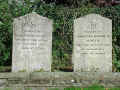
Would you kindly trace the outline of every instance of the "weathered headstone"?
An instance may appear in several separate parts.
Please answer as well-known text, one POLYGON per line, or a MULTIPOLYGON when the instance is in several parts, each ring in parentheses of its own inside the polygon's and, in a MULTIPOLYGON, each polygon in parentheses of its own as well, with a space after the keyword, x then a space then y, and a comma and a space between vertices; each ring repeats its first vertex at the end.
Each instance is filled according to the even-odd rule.
POLYGON ((81 71, 89 71, 106 72, 112 72, 112 20, 109 19, 101 16, 97 14, 90 14, 83 17, 79 18, 74 21, 74 46, 73 57, 74 69, 75 73, 77 71, 83 72, 81 71))
POLYGON ((15 72, 20 72, 24 71, 28 72, 39 71, 51 71, 51 67, 52 51, 52 21, 35 13, 31 13, 26 15, 15 19, 13 25, 13 49, 12 66, 12 71, 15 72))

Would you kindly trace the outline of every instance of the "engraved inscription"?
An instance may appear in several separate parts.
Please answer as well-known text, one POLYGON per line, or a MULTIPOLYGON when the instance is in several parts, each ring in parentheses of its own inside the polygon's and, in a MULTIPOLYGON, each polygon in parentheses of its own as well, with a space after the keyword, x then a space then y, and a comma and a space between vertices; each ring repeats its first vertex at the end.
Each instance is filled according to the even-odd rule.
POLYGON ((111 36, 108 34, 101 33, 102 31, 102 27, 99 27, 99 23, 101 23, 100 21, 97 25, 96 22, 90 22, 89 24, 88 22, 88 27, 82 30, 81 30, 83 34, 80 34, 76 37, 79 37, 77 39, 82 41, 83 42, 85 43, 83 44, 78 43, 77 46, 79 49, 77 50, 78 54, 80 51, 80 54, 98 54, 96 55, 101 54, 105 54, 104 48, 111 45, 109 44, 111 43, 105 43, 107 42, 103 43, 102 44, 103 39, 105 39, 111 36), (101 28, 99 31, 99 33, 97 29, 97 28, 101 28), (85 47, 88 46, 87 48, 85 47))
POLYGON ((74 67, 74 71, 94 71, 107 72, 111 72, 112 70, 112 24, 111 20, 108 19, 96 14, 91 14, 86 16, 75 20, 74 23, 74 44, 73 57, 74 67))
POLYGON ((52 42, 52 21, 45 17, 43 17, 39 15, 36 13, 31 13, 26 15, 15 19, 13 25, 13 54, 12 59, 13 57, 12 64, 12 71, 15 72, 23 71, 30 72, 43 70, 41 71, 51 71, 51 60, 52 42))

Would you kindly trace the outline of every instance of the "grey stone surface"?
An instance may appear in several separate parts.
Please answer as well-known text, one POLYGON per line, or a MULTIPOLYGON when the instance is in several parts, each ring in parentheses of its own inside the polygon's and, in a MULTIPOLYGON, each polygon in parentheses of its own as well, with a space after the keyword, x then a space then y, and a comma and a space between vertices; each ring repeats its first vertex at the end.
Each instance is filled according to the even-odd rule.
POLYGON ((29 73, 29 75, 26 79, 26 73, 21 73, 22 76, 24 76, 20 78, 19 73, 15 75, 17 76, 15 78, 14 75, 15 77, 14 73, 4 73, 3 72, 1 76, 1 73, 0 74, 0 83, 4 83, 5 84, 1 84, 0 88, 3 87, 14 87, 12 88, 17 87, 34 87, 32 88, 36 87, 43 88, 41 87, 49 88, 66 87, 74 87, 72 86, 78 87, 82 87, 80 88, 87 87, 93 85, 101 85, 107 88, 120 87, 120 73, 114 73, 108 72, 104 73, 98 72, 73 72, 75 73, 71 72, 59 72, 59 73, 57 72, 53 73, 55 72, 48 73, 50 72, 39 72, 37 73, 29 73), (46 79, 47 77, 51 77, 50 82, 52 83, 46 83, 46 79), (10 76, 11 77, 4 77, 4 80, 3 77, 1 77, 4 74, 6 76, 6 74, 9 74, 10 76), (37 79, 38 79, 36 83, 35 80, 37 79), (41 82, 42 80, 42 84, 41 82), (22 81, 23 80, 25 81, 22 81))
POLYGON ((12 63, 12 72, 29 72, 40 71, 38 72, 45 71, 51 71, 52 55, 52 20, 50 20, 45 17, 43 17, 35 13, 31 13, 24 16, 22 16, 18 18, 14 19, 13 28, 13 46, 12 63))
POLYGON ((5 79, 0 79, 0 87, 6 85, 4 84, 8 81, 5 79))
POLYGON ((74 64, 74 71, 77 72, 87 71, 94 72, 112 72, 112 20, 109 19, 101 16, 97 14, 90 14, 83 17, 77 18, 79 19, 74 20, 74 45, 73 56, 72 60, 74 64))

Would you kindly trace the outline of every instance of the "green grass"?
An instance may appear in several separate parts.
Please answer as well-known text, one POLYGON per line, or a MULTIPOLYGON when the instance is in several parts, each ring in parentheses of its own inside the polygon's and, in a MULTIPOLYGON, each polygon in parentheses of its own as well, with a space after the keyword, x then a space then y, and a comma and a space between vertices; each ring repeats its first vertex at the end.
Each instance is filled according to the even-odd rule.
MULTIPOLYGON (((120 88, 104 88, 103 86, 97 85, 94 85, 90 86, 87 88, 74 87, 69 87, 67 88, 61 89, 63 90, 120 90, 120 88)), ((57 88, 50 88, 48 90, 62 90, 57 88)))
POLYGON ((61 90, 58 88, 50 88, 47 90, 61 90))
MULTIPOLYGON (((105 88, 98 86, 94 86, 86 88, 72 87, 61 89, 64 90, 120 90, 120 88, 105 88)), ((48 89, 44 89, 47 90, 62 90, 59 88, 50 88, 48 89)), ((13 88, 3 88, 5 89, 0 89, 1 90, 13 90, 13 88)), ((33 90, 35 89, 29 88, 25 88, 24 90, 33 90)), ((17 90, 22 90, 24 89, 14 89, 17 90)))
POLYGON ((2 90, 11 90, 11 88, 5 88, 2 90))
POLYGON ((25 90, 32 90, 32 88, 25 88, 25 90))

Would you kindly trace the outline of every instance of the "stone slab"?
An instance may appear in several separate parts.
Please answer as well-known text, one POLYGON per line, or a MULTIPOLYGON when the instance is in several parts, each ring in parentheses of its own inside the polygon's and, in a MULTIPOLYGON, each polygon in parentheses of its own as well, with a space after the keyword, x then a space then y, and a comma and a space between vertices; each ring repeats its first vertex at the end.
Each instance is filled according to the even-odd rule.
POLYGON ((88 71, 93 72, 112 72, 112 20, 109 19, 101 16, 102 15, 94 14, 90 14, 79 18, 75 20, 74 21, 74 45, 73 56, 72 60, 74 64, 74 71, 77 72, 84 72, 88 71))
POLYGON ((45 71, 51 71, 52 55, 52 30, 53 26, 52 25, 52 20, 49 19, 45 17, 39 15, 35 13, 31 13, 24 16, 19 17, 15 19, 14 18, 13 29, 13 46, 12 63, 12 72, 31 72, 40 71, 38 72, 45 71))

